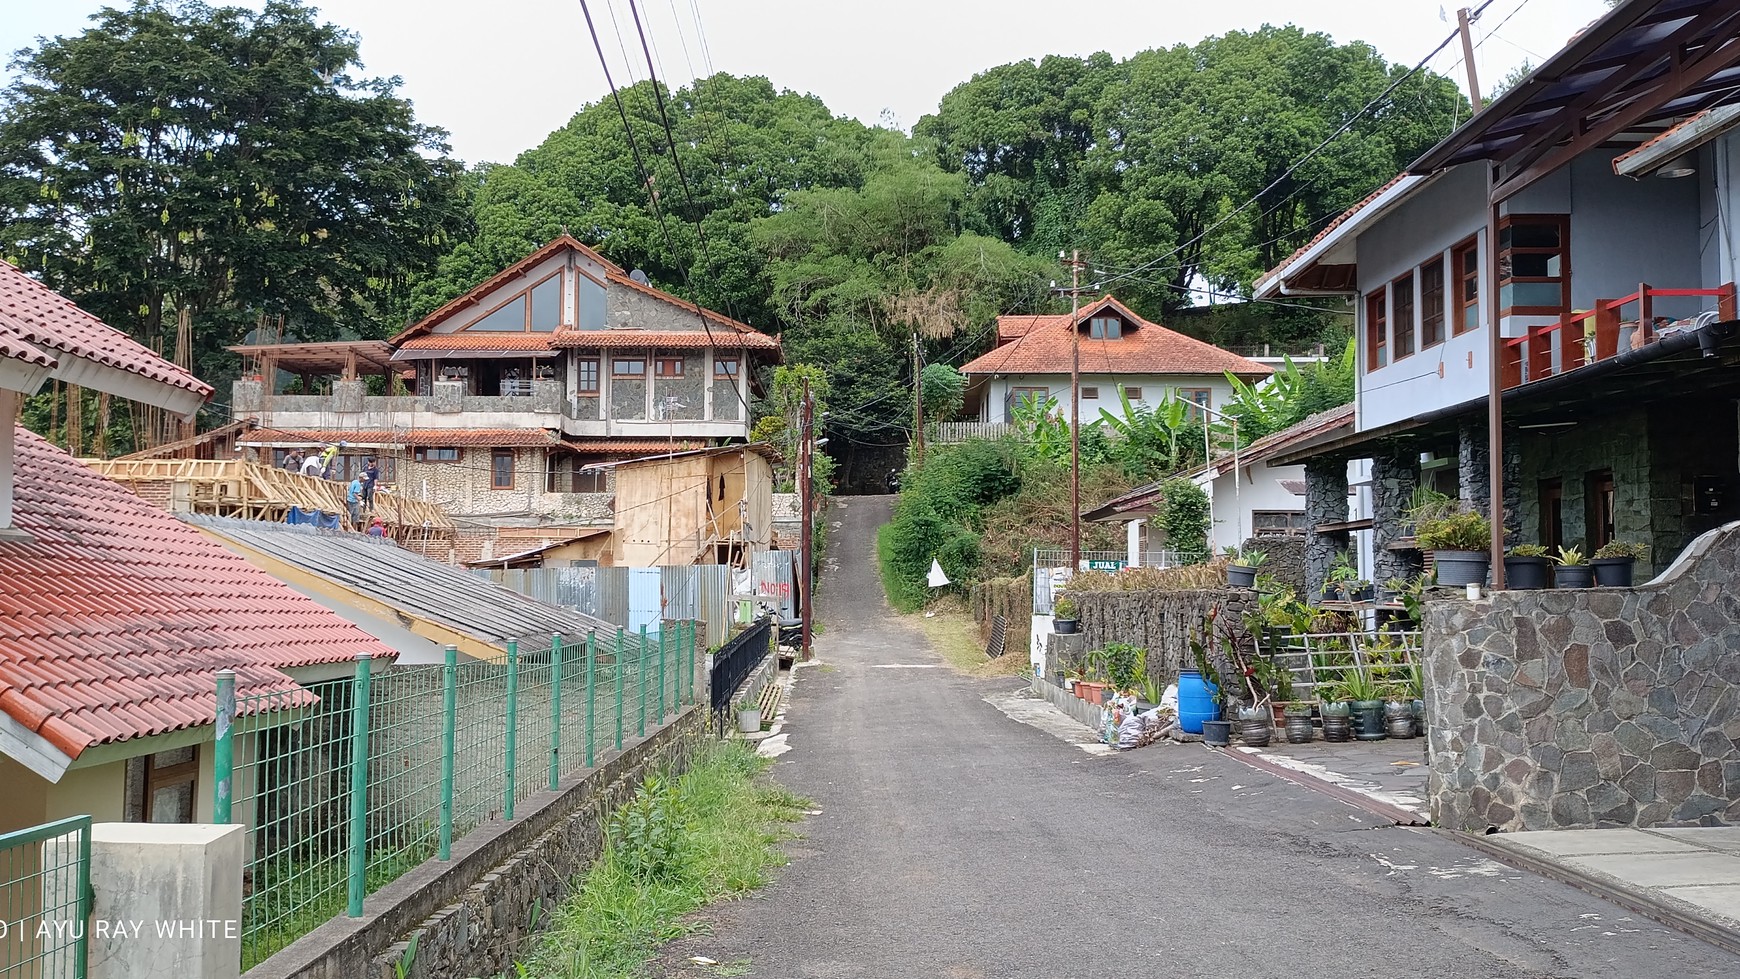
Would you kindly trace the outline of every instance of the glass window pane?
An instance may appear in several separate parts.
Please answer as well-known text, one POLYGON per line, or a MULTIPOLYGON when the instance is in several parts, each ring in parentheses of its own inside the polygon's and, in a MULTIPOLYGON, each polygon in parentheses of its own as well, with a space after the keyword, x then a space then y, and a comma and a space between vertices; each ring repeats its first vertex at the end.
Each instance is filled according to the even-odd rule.
POLYGON ((473 331, 512 332, 525 330, 526 296, 522 295, 474 323, 465 329, 473 331))
POLYGON ((1543 307, 1558 308, 1562 302, 1562 291, 1559 283, 1517 283, 1513 282, 1502 287, 1500 294, 1500 308, 1531 307, 1543 307))
POLYGON ((561 276, 558 274, 535 286, 530 292, 531 316, 531 330, 542 332, 552 331, 561 323, 561 276))
POLYGON ((1535 248, 1556 248, 1560 245, 1559 224, 1555 221, 1548 223, 1514 223, 1509 230, 1508 241, 1503 242, 1505 247, 1535 248))
POLYGON ((159 787, 153 792, 150 805, 150 823, 192 823, 194 803, 193 791, 194 787, 191 781, 182 781, 177 783, 159 787))
POLYGON ((151 765, 153 769, 163 769, 192 762, 195 758, 195 750, 192 746, 156 753, 150 756, 151 765))
POLYGON ((1551 277, 1557 275, 1558 259, 1556 255, 1536 253, 1517 253, 1512 256, 1511 274, 1516 277, 1531 278, 1551 277))
POLYGON ((607 302, 605 287, 589 277, 581 274, 577 276, 578 282, 578 328, 584 330, 600 330, 606 327, 607 302))

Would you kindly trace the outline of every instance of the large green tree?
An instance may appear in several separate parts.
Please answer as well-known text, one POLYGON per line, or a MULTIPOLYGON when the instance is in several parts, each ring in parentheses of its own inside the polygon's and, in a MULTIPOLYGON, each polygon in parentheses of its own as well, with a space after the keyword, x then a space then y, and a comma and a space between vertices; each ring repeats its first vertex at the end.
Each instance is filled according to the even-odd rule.
POLYGON ((0 253, 147 344, 172 348, 179 310, 192 314, 195 370, 219 383, 235 371, 224 345, 239 342, 261 315, 284 316, 290 335, 322 340, 350 332, 376 336, 403 320, 411 284, 463 235, 469 222, 463 168, 446 157, 445 132, 418 123, 394 80, 360 77, 357 38, 293 1, 269 0, 261 10, 137 0, 129 8, 101 10, 90 29, 19 52, 12 65, 18 76, 0 100, 0 253))

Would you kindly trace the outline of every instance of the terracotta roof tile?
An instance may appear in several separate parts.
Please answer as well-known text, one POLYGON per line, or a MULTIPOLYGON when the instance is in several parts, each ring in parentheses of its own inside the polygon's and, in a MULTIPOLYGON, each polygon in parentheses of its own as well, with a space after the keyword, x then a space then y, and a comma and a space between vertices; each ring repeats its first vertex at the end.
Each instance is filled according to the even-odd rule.
POLYGON ((58 364, 55 358, 26 342, 17 331, 0 322, 0 357, 19 361, 34 366, 52 368, 58 364))
POLYGON ((551 349, 553 333, 525 332, 479 332, 427 334, 411 338, 397 345, 399 349, 426 350, 513 350, 546 351, 551 349))
POLYGON ((559 445, 560 441, 551 431, 535 428, 513 429, 477 429, 341 430, 267 429, 257 429, 238 439, 240 445, 301 445, 346 443, 357 447, 412 446, 534 447, 559 445))
POLYGON ((17 429, 15 525, 31 540, 0 540, 0 710, 73 758, 92 744, 142 737, 213 722, 216 671, 233 668, 242 694, 283 693, 280 707, 313 700, 281 668, 350 661, 359 651, 390 658, 393 652, 351 624, 22 428, 17 429))
POLYGON ((581 454, 628 454, 641 455, 665 452, 679 452, 702 448, 701 443, 691 440, 641 439, 574 439, 563 443, 564 447, 581 454))
POLYGON ((1310 249, 1347 221, 1374 202, 1384 193, 1405 179, 1409 175, 1404 172, 1398 174, 1337 216, 1285 259, 1254 281, 1253 286, 1267 281, 1281 274, 1310 249))
MULTIPOLYGON (((1110 295, 1083 307, 1078 314, 1078 323, 1109 308, 1118 311, 1128 324, 1119 340, 1082 339, 1079 344, 1081 372, 1096 374, 1162 374, 1262 376, 1272 374, 1272 368, 1142 319, 1110 295)), ((998 317, 999 346, 960 368, 966 374, 1068 374, 1071 369, 1071 317, 1067 314, 998 317)))
POLYGON ((587 349, 704 349, 710 347, 725 349, 776 350, 781 346, 776 338, 757 332, 717 332, 710 335, 703 331, 654 331, 623 329, 590 330, 566 330, 555 333, 553 345, 558 348, 587 349))
POLYGON ((178 388, 208 396, 213 389, 183 369, 169 363, 9 263, 0 260, 0 330, 32 346, 59 351, 178 388))

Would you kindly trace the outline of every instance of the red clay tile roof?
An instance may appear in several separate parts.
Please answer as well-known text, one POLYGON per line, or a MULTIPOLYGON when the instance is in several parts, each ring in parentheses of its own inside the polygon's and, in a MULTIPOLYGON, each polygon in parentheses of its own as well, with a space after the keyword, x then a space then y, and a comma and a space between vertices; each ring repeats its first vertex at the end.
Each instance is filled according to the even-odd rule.
POLYGON ((587 349, 703 349, 709 347, 724 349, 776 350, 781 346, 776 338, 757 332, 716 332, 710 335, 703 331, 654 331, 623 329, 567 330, 556 332, 553 346, 560 348, 587 349))
MULTIPOLYGON (((1120 340, 1080 339, 1080 371, 1095 374, 1158 374, 1217 375, 1228 373, 1249 378, 1272 374, 1272 368, 1142 319, 1109 295, 1083 307, 1077 315, 1080 323, 1108 308, 1119 312, 1127 324, 1120 340)), ((960 368, 965 374, 1068 374, 1071 369, 1071 317, 1067 314, 1028 316, 998 317, 999 346, 960 368)))
POLYGON ((0 260, 0 330, 33 346, 54 350, 144 377, 171 386, 209 397, 212 388, 180 367, 173 365, 95 317, 9 263, 0 260))
POLYGON ((304 445, 345 443, 359 447, 406 446, 535 447, 559 445, 561 441, 549 431, 535 428, 515 429, 414 429, 402 431, 382 430, 291 430, 259 428, 238 439, 238 445, 304 445))
POLYGON ((443 334, 430 334, 414 337, 398 345, 398 349, 431 350, 511 350, 544 351, 552 349, 552 333, 526 332, 484 332, 480 331, 443 334))
POLYGON ((1281 274, 1293 263, 1337 228, 1374 202, 1384 193, 1405 179, 1409 175, 1404 172, 1398 174, 1337 216, 1285 259, 1255 280, 1252 287, 1259 285, 1281 274))
POLYGON ((0 357, 21 361, 27 364, 42 367, 53 367, 57 365, 56 359, 24 341, 17 331, 0 322, 0 357))
POLYGON ((143 737, 213 722, 215 713, 215 672, 234 668, 241 694, 286 693, 279 707, 312 701, 280 668, 350 661, 359 651, 390 658, 392 651, 343 619, 21 427, 16 430, 16 526, 33 540, 0 540, 0 709, 72 758, 93 744, 143 737))
POLYGON ((604 266, 609 273, 623 271, 600 254, 568 234, 563 234, 480 284, 464 294, 448 302, 424 318, 387 341, 395 347, 402 345, 402 341, 426 333, 458 312, 474 304, 482 297, 525 273, 548 258, 570 248, 577 250, 604 266))

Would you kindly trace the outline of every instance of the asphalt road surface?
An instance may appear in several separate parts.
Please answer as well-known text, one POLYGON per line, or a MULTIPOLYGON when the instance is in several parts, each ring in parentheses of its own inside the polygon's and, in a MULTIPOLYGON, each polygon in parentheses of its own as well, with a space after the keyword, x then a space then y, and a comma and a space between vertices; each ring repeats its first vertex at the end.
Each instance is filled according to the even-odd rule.
POLYGON ((1157 746, 1100 757, 1010 717, 987 700, 1014 691, 1018 681, 973 681, 944 667, 919 633, 888 611, 875 573, 873 535, 889 514, 890 498, 858 498, 830 510, 832 558, 819 604, 825 630, 815 645, 819 665, 799 669, 786 726, 790 746, 773 767, 774 778, 812 799, 817 809, 788 848, 792 863, 760 894, 707 912, 709 929, 675 943, 654 967, 666 976, 748 975, 776 979, 1077 979, 1081 977, 1493 977, 1738 977, 1740 959, 1566 886, 1504 867, 1430 831, 1401 828, 1199 746, 1157 746), (688 964, 696 954, 720 962, 723 968, 688 964))

